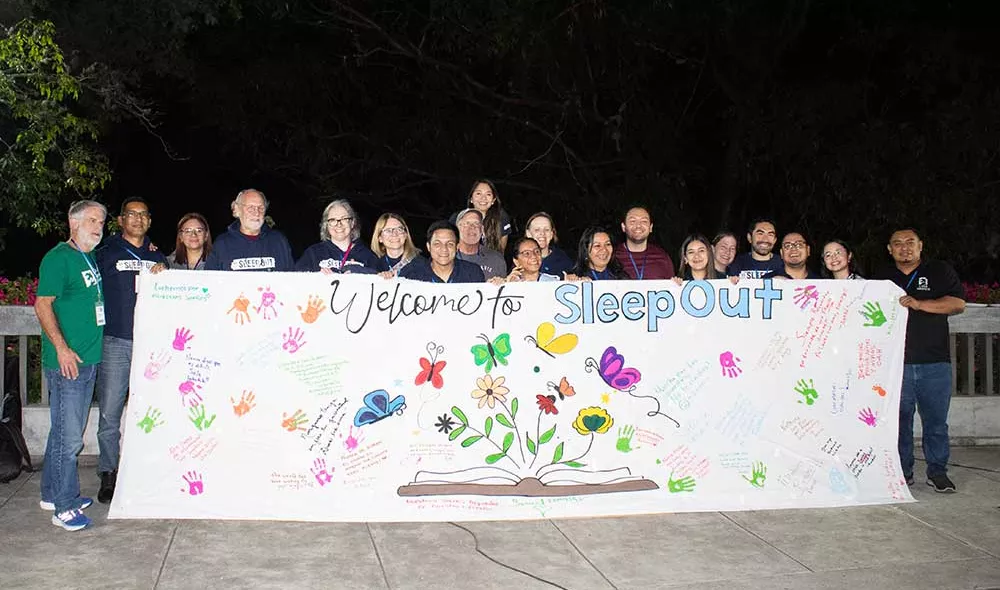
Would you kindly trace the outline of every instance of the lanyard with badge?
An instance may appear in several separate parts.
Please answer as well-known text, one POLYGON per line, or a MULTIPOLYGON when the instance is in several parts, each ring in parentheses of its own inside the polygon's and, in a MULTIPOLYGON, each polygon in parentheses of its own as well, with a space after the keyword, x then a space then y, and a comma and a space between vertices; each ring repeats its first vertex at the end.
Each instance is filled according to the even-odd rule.
POLYGON ((625 249, 628 255, 636 275, 636 280, 643 280, 644 276, 644 272, 646 265, 648 254, 648 248, 644 251, 644 255, 642 260, 642 264, 641 268, 637 266, 635 260, 631 251, 626 247, 625 249))
POLYGON ((350 254, 353 248, 354 243, 352 242, 342 256, 339 269, 341 273, 343 272, 347 261, 350 254))
POLYGON ((124 250, 136 260, 140 262, 140 268, 135 277, 135 283, 134 287, 135 293, 139 293, 139 276, 147 270, 144 264, 142 264, 143 260, 138 254, 133 251, 127 246, 123 244, 119 244, 122 249, 124 250))
POLYGON ((913 273, 910 277, 905 288, 904 289, 905 292, 909 293, 909 289, 912 284, 912 283, 917 277, 919 273, 919 265, 913 272, 913 273))
POLYGON ((97 326, 104 326, 106 322, 103 296, 103 292, 101 284, 101 276, 95 262, 91 263, 90 257, 85 253, 75 241, 71 237, 70 241, 84 259, 88 267, 93 275, 98 292, 98 297, 95 303, 95 317, 97 326))

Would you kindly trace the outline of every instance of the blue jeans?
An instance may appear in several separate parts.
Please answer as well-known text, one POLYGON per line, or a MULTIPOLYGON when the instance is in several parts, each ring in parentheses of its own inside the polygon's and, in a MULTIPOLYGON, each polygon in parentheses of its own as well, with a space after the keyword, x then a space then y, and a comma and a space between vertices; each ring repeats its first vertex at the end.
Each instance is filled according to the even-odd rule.
POLYGON ((64 378, 58 369, 44 369, 50 393, 50 429, 45 452, 41 485, 41 500, 55 504, 56 513, 75 508, 80 492, 80 487, 77 466, 77 457, 83 448, 83 437, 93 396, 97 365, 79 366, 79 377, 74 380, 64 378))
POLYGON ((914 467, 913 421, 915 408, 919 412, 922 424, 922 445, 927 466, 926 473, 927 477, 946 474, 950 451, 947 420, 950 404, 952 381, 951 363, 930 363, 928 364, 905 364, 903 378, 900 405, 900 417, 898 447, 902 469, 905 476, 912 476, 914 467))
POLYGON ((118 470, 121 436, 120 427, 128 389, 133 345, 133 341, 106 335, 103 337, 102 358, 97 379, 96 394, 100 410, 100 416, 97 436, 99 445, 99 453, 98 472, 110 472, 118 470))

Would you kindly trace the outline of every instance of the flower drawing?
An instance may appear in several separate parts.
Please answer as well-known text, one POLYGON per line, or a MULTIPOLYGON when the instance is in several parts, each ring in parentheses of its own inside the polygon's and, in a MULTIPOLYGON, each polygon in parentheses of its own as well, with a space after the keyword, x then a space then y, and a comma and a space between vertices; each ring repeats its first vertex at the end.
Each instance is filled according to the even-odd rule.
POLYGON ((505 380, 501 375, 495 379, 488 374, 476 380, 477 389, 473 390, 471 394, 472 398, 479 400, 478 407, 482 408, 487 404, 492 410, 497 402, 504 403, 509 392, 508 388, 502 386, 505 380))
POLYGON ((605 433, 610 429, 613 424, 613 420, 607 411, 602 408, 592 406, 580 410, 573 424, 574 429, 581 435, 586 435, 594 433, 601 434, 605 433))

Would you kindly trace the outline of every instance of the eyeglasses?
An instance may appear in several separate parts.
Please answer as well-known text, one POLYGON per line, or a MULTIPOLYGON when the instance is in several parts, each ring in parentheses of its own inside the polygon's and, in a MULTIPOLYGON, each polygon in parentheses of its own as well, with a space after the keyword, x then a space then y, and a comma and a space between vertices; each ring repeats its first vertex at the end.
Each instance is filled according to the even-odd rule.
POLYGON ((401 226, 399 227, 391 227, 393 228, 386 227, 381 230, 381 234, 390 236, 397 235, 405 235, 407 232, 406 228, 401 226))
POLYGON ((527 250, 522 250, 517 253, 518 257, 541 257, 541 250, 537 248, 527 250))
POLYGON ((206 231, 202 228, 184 228, 178 232, 187 236, 200 236, 206 231))
POLYGON ((831 251, 823 254, 823 258, 828 260, 835 258, 843 258, 845 255, 845 253, 841 251, 831 251))
POLYGON ((124 217, 132 219, 137 218, 144 220, 152 217, 148 211, 143 211, 129 210, 124 212, 124 217))
POLYGON ((804 249, 807 245, 807 243, 803 241, 797 241, 793 242, 782 243, 782 248, 788 250, 799 250, 804 249))
POLYGON ((482 223, 475 221, 471 221, 469 222, 463 222, 458 224, 460 227, 472 229, 477 229, 482 227, 482 223))
POLYGON ((326 223, 335 226, 349 225, 353 218, 349 216, 348 217, 338 218, 331 218, 326 220, 326 223))
POLYGON ((250 205, 244 204, 242 206, 243 210, 249 213, 263 213, 266 211, 266 207, 263 205, 250 205))

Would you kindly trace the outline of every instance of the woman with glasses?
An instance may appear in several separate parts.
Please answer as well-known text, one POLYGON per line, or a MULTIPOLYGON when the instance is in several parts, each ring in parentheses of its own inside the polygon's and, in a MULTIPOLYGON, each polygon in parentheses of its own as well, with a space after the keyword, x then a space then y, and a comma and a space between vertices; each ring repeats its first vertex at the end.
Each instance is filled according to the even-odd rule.
POLYGON ((205 261, 211 251, 212 243, 208 223, 204 216, 199 213, 188 213, 181 218, 177 225, 177 233, 175 249, 167 258, 168 269, 204 270, 205 261))
POLYGON ((851 248, 842 240, 837 239, 829 241, 824 247, 822 256, 823 262, 821 270, 822 277, 828 279, 840 279, 861 280, 864 278, 858 273, 855 265, 851 248))
POLYGON ((736 257, 738 241, 734 233, 724 231, 717 234, 712 242, 714 269, 719 277, 725 277, 727 273, 727 269, 736 257))
POLYGON ((531 216, 526 225, 525 236, 535 240, 541 251, 541 272, 562 278, 573 269, 573 262, 567 254, 556 245, 558 240, 556 231, 552 217, 543 211, 531 216))
POLYGON ((360 225, 357 220, 357 215, 347 200, 339 199, 330 203, 324 210, 320 226, 321 241, 307 248, 295 266, 295 270, 308 272, 319 271, 329 274, 334 273, 351 273, 374 274, 380 270, 380 262, 376 256, 360 239, 360 225))
POLYGON ((590 227, 582 234, 578 248, 577 263, 572 275, 567 275, 567 280, 621 280, 627 278, 620 265, 613 255, 614 245, 610 232, 600 227, 590 227))
POLYGON ((382 276, 390 277, 398 275, 399 271, 412 261, 419 256, 419 250, 415 247, 404 219, 395 213, 384 213, 377 220, 371 240, 371 250, 379 259, 379 269, 382 276))
POLYGON ((561 280, 560 276, 549 274, 541 271, 542 263, 542 252, 539 243, 531 237, 522 237, 514 243, 513 269, 506 278, 498 277, 489 281, 495 284, 499 282, 544 282, 561 280))
POLYGON ((677 284, 681 284, 685 281, 692 280, 709 280, 719 278, 711 245, 707 238, 700 234, 691 234, 683 241, 679 255, 680 265, 678 275, 672 278, 677 284))
MULTIPOLYGON (((512 220, 502 206, 496 187, 492 181, 481 179, 474 183, 467 200, 469 208, 473 208, 480 212, 483 218, 483 242, 487 248, 497 251, 502 255, 505 253, 509 235, 513 232, 512 220)), ((457 226, 458 216, 464 209, 452 215, 450 222, 457 226)))

